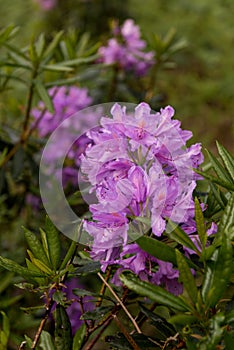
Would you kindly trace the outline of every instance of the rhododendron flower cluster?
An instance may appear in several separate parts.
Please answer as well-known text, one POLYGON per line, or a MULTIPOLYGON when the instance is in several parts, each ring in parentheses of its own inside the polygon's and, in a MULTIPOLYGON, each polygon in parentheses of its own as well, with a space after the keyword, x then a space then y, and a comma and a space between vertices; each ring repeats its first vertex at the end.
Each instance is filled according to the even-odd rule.
POLYGON ((100 57, 100 61, 109 64, 116 64, 122 68, 127 71, 132 71, 139 75, 144 75, 149 68, 153 65, 154 61, 154 52, 143 52, 146 47, 146 42, 141 39, 140 27, 136 25, 132 19, 127 19, 121 27, 116 26, 113 31, 114 37, 108 40, 108 45, 100 47, 99 51, 100 57))
MULTIPOLYGON (((73 119, 68 118, 91 104, 92 99, 88 94, 88 90, 85 88, 81 88, 74 86, 69 87, 63 86, 59 87, 53 87, 48 92, 52 99, 54 107, 54 113, 49 112, 45 107, 44 103, 40 101, 37 107, 32 110, 32 115, 34 118, 34 126, 36 126, 38 133, 40 137, 49 137, 59 126, 60 137, 53 145, 53 150, 48 155, 48 164, 59 158, 63 153, 66 146, 70 141, 71 128, 79 133, 79 131, 87 121, 87 120, 82 119, 82 115, 78 118, 75 119, 75 125, 73 119), (66 120, 66 123, 60 124, 66 120)), ((79 157, 81 153, 83 153, 90 140, 86 135, 82 135, 76 142, 70 150, 66 157, 71 161, 71 166, 65 166, 63 169, 63 180, 65 185, 70 181, 75 182, 77 174, 77 170, 74 165, 79 166, 79 157)))
MULTIPOLYGON (((93 221, 84 221, 84 229, 89 233, 93 240, 91 254, 92 258, 101 261, 103 272, 109 264, 117 264, 124 268, 130 268, 142 278, 149 279, 158 284, 162 283, 166 285, 177 283, 179 289, 178 280, 178 273, 170 263, 161 262, 142 251, 133 241, 138 237, 144 234, 152 234, 156 237, 161 237, 166 228, 166 219, 169 218, 179 224, 189 223, 194 216, 194 203, 192 195, 196 185, 197 176, 192 169, 202 163, 203 157, 200 144, 195 144, 186 149, 186 141, 191 138, 192 133, 181 129, 179 120, 173 119, 174 111, 170 105, 156 113, 151 111, 150 106, 144 102, 137 106, 133 112, 127 112, 126 107, 115 104, 111 110, 112 118, 104 117, 100 120, 100 128, 96 130, 90 130, 87 134, 92 141, 81 158, 81 169, 83 180, 90 183, 90 191, 96 195, 96 202, 90 205, 93 221)), ((119 279, 115 275, 114 280, 119 279)))

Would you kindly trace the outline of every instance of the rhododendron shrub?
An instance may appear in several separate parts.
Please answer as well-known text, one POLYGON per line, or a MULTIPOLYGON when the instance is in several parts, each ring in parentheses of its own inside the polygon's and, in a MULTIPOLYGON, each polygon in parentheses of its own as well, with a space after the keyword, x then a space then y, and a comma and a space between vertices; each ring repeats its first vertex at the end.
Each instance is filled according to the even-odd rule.
MULTIPOLYGON (((17 29, 11 26, 0 31, 1 54, 0 79, 5 122, 0 134, 0 201, 2 230, 0 263, 1 271, 0 349, 89 350, 93 348, 134 349, 232 349, 234 333, 233 300, 234 182, 234 159, 230 152, 217 142, 218 157, 208 151, 208 165, 204 160, 201 143, 191 142, 192 132, 183 129, 172 107, 158 98, 157 75, 161 68, 171 66, 174 53, 183 47, 183 43, 175 40, 173 31, 161 39, 155 34, 150 45, 141 36, 140 28, 131 18, 119 25, 115 22, 111 36, 106 42, 92 43, 86 34, 70 31, 56 34, 49 39, 42 35, 22 49, 12 38, 16 35, 17 29), (17 131, 8 121, 16 117, 17 131), (117 102, 122 96, 127 102, 117 102)), ((60 2, 52 1, 40 1, 46 11, 60 2)))

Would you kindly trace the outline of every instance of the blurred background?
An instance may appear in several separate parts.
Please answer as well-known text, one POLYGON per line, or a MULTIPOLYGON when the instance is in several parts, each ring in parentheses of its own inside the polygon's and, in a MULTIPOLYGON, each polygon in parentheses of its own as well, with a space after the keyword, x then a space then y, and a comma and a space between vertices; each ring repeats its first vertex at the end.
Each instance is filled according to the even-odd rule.
POLYGON ((18 0, 6 1, 0 0, 1 26, 12 23, 21 27, 20 36, 23 45, 31 40, 33 34, 35 38, 42 30, 49 36, 55 31, 63 29, 75 28, 82 32, 89 31, 94 42, 108 36, 111 19, 119 19, 121 24, 126 18, 133 18, 140 27, 143 34, 147 40, 153 32, 163 37, 169 29, 174 28, 178 37, 186 39, 187 47, 174 57, 176 64, 174 69, 165 70, 159 74, 156 88, 161 96, 163 105, 170 104, 175 107, 178 118, 182 120, 184 128, 188 128, 193 131, 195 139, 203 143, 205 147, 215 150, 215 140, 217 139, 227 147, 233 150, 234 90, 234 39, 233 22, 234 4, 232 0, 199 0, 192 2, 185 0, 147 0, 143 2, 139 0, 114 1, 100 0, 18 0))

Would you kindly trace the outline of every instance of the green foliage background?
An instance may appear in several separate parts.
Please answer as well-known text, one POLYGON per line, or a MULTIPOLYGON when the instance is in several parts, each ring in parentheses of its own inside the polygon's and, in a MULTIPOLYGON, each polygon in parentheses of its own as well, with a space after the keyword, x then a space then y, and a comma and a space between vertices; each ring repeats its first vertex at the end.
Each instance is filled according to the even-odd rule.
POLYGON ((30 0, 15 0, 9 1, 0 0, 1 26, 11 23, 22 26, 21 40, 23 44, 29 41, 33 32, 38 33, 43 30, 51 33, 55 29, 61 28, 65 29, 70 25, 90 31, 93 37, 105 33, 110 19, 115 17, 123 20, 128 17, 134 18, 147 38, 151 32, 164 36, 169 28, 176 28, 177 37, 187 39, 188 47, 176 56, 177 67, 173 70, 160 72, 158 79, 157 88, 161 96, 161 101, 164 105, 169 103, 175 107, 183 122, 184 127, 193 130, 196 139, 202 142, 205 146, 215 150, 214 140, 217 139, 225 146, 233 149, 234 121, 234 64, 233 60, 234 52, 234 41, 233 22, 234 4, 232 0, 198 0, 193 2, 186 0, 147 0, 111 1, 111 7, 105 0, 91 1, 82 1, 76 0, 60 1, 60 12, 47 13, 40 10, 36 3, 30 0))

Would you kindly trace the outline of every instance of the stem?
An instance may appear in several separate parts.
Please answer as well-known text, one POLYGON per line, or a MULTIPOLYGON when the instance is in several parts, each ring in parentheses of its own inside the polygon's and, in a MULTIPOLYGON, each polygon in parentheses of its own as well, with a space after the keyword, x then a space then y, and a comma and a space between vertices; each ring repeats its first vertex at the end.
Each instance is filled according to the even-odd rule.
POLYGON ((117 64, 116 63, 113 67, 113 75, 110 85, 110 87, 108 95, 108 102, 113 100, 115 95, 118 79, 119 68, 117 64))
MULTIPOLYGON (((100 295, 101 295, 98 299, 97 304, 96 302, 96 307, 99 307, 101 304, 103 299, 102 297, 105 293, 105 291, 107 287, 105 283, 103 283, 101 288, 100 291, 100 295)), ((109 265, 108 269, 105 279, 106 283, 109 280, 111 272, 111 268, 109 265)))
POLYGON ((20 140, 22 142, 20 143, 25 143, 25 142, 27 138, 27 134, 29 130, 28 126, 29 122, 31 109, 32 105, 33 96, 34 92, 34 79, 36 78, 37 74, 37 67, 36 67, 32 74, 32 78, 30 86, 28 101, 27 105, 26 110, 25 118, 23 124, 23 128, 20 140))
POLYGON ((159 58, 158 59, 153 68, 152 67, 152 72, 150 77, 149 86, 146 92, 145 96, 145 100, 146 102, 150 102, 154 94, 154 91, 156 80, 157 75, 161 62, 159 58))
POLYGON ((52 308, 54 304, 54 300, 51 298, 50 297, 49 303, 47 307, 45 315, 41 322, 36 334, 34 338, 34 340, 31 349, 36 349, 36 347, 38 344, 40 337, 42 331, 48 318, 52 308))
POLYGON ((106 322, 103 327, 93 340, 83 349, 86 350, 91 350, 92 348, 101 336, 108 326, 112 320, 112 317, 110 317, 106 322))
POLYGON ((131 321, 139 334, 141 334, 142 333, 136 322, 132 316, 123 303, 118 296, 114 291, 111 286, 110 286, 99 272, 97 274, 113 295, 121 306, 124 311, 131 321))
POLYGON ((141 350, 130 334, 128 333, 123 325, 119 320, 117 316, 118 315, 113 315, 113 318, 116 323, 121 331, 124 335, 125 337, 132 346, 134 350, 141 350))

